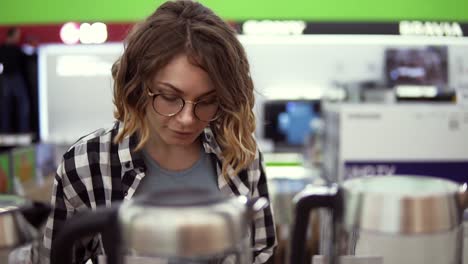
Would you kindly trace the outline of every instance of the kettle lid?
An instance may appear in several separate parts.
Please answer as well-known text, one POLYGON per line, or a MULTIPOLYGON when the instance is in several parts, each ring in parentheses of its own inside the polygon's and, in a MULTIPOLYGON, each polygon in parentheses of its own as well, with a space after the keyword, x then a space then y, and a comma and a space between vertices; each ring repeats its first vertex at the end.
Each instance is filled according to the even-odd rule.
POLYGON ((228 197, 207 191, 195 189, 182 189, 148 194, 137 197, 121 205, 118 214, 120 227, 122 232, 123 248, 133 255, 144 256, 159 256, 198 257, 218 255, 234 249, 246 241, 249 229, 247 207, 238 197, 228 197))
POLYGON ((396 176, 377 176, 353 179, 343 182, 344 206, 345 225, 372 231, 376 231, 385 233, 412 234, 423 234, 448 231, 460 225, 463 211, 456 197, 460 190, 460 186, 455 182, 434 177, 410 175, 400 175, 396 176))
POLYGON ((346 189, 352 192, 358 192, 366 194, 376 194, 398 197, 423 197, 453 194, 459 190, 459 185, 454 182, 439 178, 425 176, 407 175, 398 175, 394 176, 372 176, 345 181, 343 185, 346 189))

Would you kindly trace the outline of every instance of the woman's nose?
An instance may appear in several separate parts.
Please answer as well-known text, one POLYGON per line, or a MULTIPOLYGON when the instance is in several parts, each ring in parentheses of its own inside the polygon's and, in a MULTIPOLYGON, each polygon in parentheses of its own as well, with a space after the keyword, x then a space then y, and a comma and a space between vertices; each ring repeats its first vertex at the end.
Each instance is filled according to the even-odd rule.
POLYGON ((182 109, 176 116, 179 122, 186 123, 191 123, 197 120, 197 119, 194 114, 194 104, 190 102, 186 102, 183 108, 182 109))

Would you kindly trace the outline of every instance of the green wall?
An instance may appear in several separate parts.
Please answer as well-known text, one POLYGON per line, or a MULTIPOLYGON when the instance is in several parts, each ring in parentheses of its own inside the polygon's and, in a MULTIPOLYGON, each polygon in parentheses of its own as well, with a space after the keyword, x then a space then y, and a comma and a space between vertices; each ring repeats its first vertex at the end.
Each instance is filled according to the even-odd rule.
MULTIPOLYGON (((388 0, 384 1, 374 0, 250 0, 200 0, 224 18, 230 20, 265 19, 303 19, 313 21, 394 21, 406 19, 441 21, 448 21, 468 22, 468 0, 388 0)), ((0 24, 60 23, 68 21, 91 22, 95 21, 114 22, 128 22, 140 20, 151 13, 163 0, 42 0, 0 0, 0 24)))

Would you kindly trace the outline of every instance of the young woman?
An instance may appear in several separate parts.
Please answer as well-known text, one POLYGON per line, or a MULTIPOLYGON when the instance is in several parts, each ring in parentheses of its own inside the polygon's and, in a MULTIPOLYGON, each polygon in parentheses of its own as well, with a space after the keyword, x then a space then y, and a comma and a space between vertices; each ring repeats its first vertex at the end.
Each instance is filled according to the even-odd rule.
MULTIPOLYGON (((47 223, 42 248, 39 255, 43 263, 48 263, 52 241, 63 223, 77 212, 103 206, 108 206, 115 201, 128 200, 145 192, 195 187, 230 195, 245 195, 252 198, 260 196, 268 197, 266 178, 261 156, 253 136, 255 128, 253 83, 250 77, 249 66, 244 49, 238 40, 233 29, 209 9, 198 3, 190 1, 165 2, 148 18, 136 26, 126 39, 124 53, 114 65, 112 72, 114 79, 115 124, 110 129, 101 129, 80 139, 63 155, 63 161, 57 170, 53 191, 52 203, 55 207, 47 223)), ((253 263, 265 263, 270 257, 276 244, 275 230, 271 207, 260 212, 252 226, 252 237, 253 263)), ((101 244, 97 236, 83 241, 75 247, 74 257, 77 264, 101 254, 101 244)))

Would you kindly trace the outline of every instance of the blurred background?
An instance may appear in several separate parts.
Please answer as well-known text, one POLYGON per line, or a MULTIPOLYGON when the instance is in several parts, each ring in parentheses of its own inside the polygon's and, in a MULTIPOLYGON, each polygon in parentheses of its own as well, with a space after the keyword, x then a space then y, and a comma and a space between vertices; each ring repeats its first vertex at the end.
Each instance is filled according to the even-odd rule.
MULTIPOLYGON (((249 58, 256 91, 255 112, 258 124, 256 134, 260 147, 264 152, 280 242, 274 261, 283 264, 291 218, 292 197, 309 184, 321 185, 369 175, 425 175, 449 179, 461 183, 468 181, 468 53, 468 1, 445 0, 337 1, 316 1, 304 0, 284 1, 248 0, 226 1, 207 0, 202 2, 214 10, 236 30, 249 58)), ((0 141, 0 192, 24 195, 33 199, 49 201, 54 171, 65 150, 82 135, 109 124, 113 121, 111 64, 122 54, 124 37, 134 24, 151 13, 163 1, 85 0, 72 2, 55 0, 27 1, 2 0, 0 4, 0 141)), ((317 232, 310 232, 309 254, 319 253, 317 232)))

